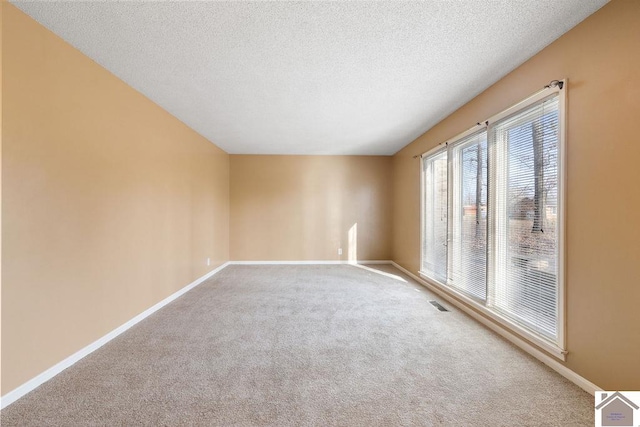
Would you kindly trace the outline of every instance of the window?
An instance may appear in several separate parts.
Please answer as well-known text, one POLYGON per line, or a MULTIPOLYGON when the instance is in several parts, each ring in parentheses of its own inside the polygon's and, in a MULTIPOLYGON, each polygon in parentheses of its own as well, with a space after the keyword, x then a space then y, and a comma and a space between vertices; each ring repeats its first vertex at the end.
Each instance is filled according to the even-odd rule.
POLYGON ((452 258, 449 269, 448 284, 471 296, 484 301, 486 298, 487 234, 487 148, 486 131, 463 139, 451 147, 452 196, 451 203, 452 212, 451 241, 451 252, 452 258))
POLYGON ((555 339, 557 331, 557 251, 558 247, 557 216, 552 213, 558 207, 558 96, 551 97, 497 123, 492 129, 491 135, 497 154, 496 175, 502 177, 495 182, 494 209, 496 221, 494 244, 495 262, 495 276, 493 306, 543 335, 555 339))
POLYGON ((431 208, 425 212, 423 225, 425 232, 425 237, 423 241, 423 251, 422 270, 434 278, 445 281, 446 276, 447 254, 447 151, 442 151, 424 160, 424 170, 423 174, 424 184, 424 203, 431 208))
POLYGON ((422 256, 421 275, 452 292, 560 357, 564 355, 562 255, 562 134, 563 100, 562 83, 539 93, 448 142, 444 146, 422 156, 422 256))

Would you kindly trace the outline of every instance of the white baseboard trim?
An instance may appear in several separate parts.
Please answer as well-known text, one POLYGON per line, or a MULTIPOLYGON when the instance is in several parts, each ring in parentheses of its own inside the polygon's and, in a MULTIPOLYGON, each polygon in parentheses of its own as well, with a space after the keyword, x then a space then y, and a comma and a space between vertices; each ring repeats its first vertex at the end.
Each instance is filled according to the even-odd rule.
POLYGON ((107 334, 58 363, 45 371, 9 392, 0 398, 0 409, 3 409, 47 381, 110 341, 147 317, 162 308, 182 295, 200 284, 227 266, 230 262, 226 262, 215 269, 204 275, 156 304, 107 334))
POLYGON ((354 264, 371 265, 375 264, 379 265, 386 264, 392 264, 392 261, 388 260, 359 260, 355 261, 333 260, 308 260, 302 261, 285 260, 281 261, 229 261, 229 264, 234 265, 341 265, 354 264))
POLYGON ((603 389, 594 384, 570 369, 556 360, 551 356, 544 353, 516 335, 501 327, 460 302, 456 299, 411 272, 398 264, 392 261, 391 264, 423 286, 445 299, 450 303, 490 329, 495 332, 534 357, 590 394, 595 396, 595 392, 603 389))

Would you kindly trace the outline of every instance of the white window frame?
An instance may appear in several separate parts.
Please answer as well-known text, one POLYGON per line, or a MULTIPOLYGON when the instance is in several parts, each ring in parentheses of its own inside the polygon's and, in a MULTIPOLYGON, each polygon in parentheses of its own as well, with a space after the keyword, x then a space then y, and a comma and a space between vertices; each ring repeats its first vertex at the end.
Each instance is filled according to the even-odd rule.
MULTIPOLYGON (((490 292, 487 292, 487 299, 484 303, 453 288, 427 275, 423 271, 419 271, 420 277, 441 291, 470 306, 495 322, 541 348, 561 360, 566 360, 566 285, 565 280, 566 204, 566 110, 567 80, 563 79, 557 85, 551 85, 460 134, 424 153, 420 157, 420 269, 422 270, 424 229, 424 192, 423 159, 443 150, 447 150, 449 143, 453 143, 484 129, 489 134, 493 123, 518 112, 554 94, 558 94, 558 145, 558 205, 557 209, 558 227, 557 231, 558 243, 557 302, 558 306, 557 329, 557 335, 555 340, 551 340, 517 323, 509 318, 490 308, 491 302, 490 292)), ((488 245, 492 245, 495 238, 495 221, 489 221, 488 228, 488 245)), ((494 269, 491 265, 487 274, 492 275, 494 269)), ((451 181, 451 172, 449 172, 448 185, 451 181)), ((492 290, 489 285, 488 291, 492 290)))

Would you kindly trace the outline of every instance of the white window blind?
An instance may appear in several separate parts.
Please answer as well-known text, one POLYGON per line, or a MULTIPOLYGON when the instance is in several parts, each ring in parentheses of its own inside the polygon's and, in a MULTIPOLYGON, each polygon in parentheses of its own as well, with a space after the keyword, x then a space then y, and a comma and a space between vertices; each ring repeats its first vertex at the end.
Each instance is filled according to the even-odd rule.
POLYGON ((550 337, 555 337, 557 332, 558 248, 558 166, 559 132, 558 98, 556 94, 494 124, 491 128, 490 137, 497 156, 494 200, 495 230, 493 250, 494 254, 495 282, 492 303, 502 312, 541 334, 550 337))
POLYGON ((562 303, 564 292, 561 273, 562 229, 562 136, 564 100, 561 96, 564 82, 556 82, 538 93, 448 142, 445 147, 422 156, 422 236, 421 275, 453 291, 459 297, 481 309, 484 313, 533 340, 538 344, 563 358, 564 339, 562 303))
POLYGON ((428 207, 423 216, 423 226, 422 271, 439 280, 446 281, 447 267, 447 160, 447 151, 443 150, 423 160, 423 170, 424 205, 428 207))
POLYGON ((451 239, 449 243, 451 255, 448 270, 448 280, 447 284, 471 296, 482 300, 486 300, 487 229, 487 147, 486 130, 467 137, 450 146, 449 154, 450 182, 452 183, 450 204, 451 216, 451 239))

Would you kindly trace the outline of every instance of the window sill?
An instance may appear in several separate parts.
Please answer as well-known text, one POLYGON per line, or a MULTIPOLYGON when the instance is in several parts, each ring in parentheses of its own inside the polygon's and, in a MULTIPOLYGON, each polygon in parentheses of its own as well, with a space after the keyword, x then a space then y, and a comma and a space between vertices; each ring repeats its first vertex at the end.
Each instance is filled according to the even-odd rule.
POLYGON ((540 348, 549 354, 563 361, 566 360, 567 351, 556 344, 545 339, 539 336, 498 313, 490 309, 464 294, 444 285, 421 272, 420 273, 420 278, 441 293, 450 298, 450 302, 454 302, 460 309, 465 307, 456 301, 460 301, 504 328, 509 332, 531 343, 540 348))

